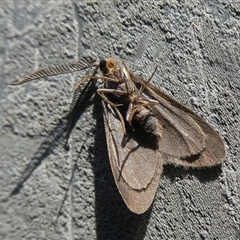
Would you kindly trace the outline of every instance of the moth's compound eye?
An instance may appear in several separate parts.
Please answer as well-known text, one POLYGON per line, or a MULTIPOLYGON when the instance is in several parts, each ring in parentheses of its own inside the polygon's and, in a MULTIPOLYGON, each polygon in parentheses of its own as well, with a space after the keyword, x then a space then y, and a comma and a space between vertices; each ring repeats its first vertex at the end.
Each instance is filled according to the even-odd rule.
POLYGON ((100 60, 100 62, 99 67, 101 71, 105 70, 107 66, 107 61, 103 59, 104 60, 100 60))

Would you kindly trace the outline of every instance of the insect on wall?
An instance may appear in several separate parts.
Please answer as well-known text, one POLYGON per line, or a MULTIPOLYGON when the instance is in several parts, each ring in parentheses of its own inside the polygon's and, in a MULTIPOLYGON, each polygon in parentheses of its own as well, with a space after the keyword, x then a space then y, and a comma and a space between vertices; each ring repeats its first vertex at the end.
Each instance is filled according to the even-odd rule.
POLYGON ((160 90, 152 85, 150 81, 154 73, 150 77, 147 81, 144 80, 130 71, 124 63, 113 58, 103 59, 96 63, 89 57, 80 59, 78 62, 65 64, 40 70, 29 75, 20 82, 9 84, 13 86, 19 85, 37 79, 49 76, 62 74, 92 68, 92 74, 84 76, 80 82, 74 87, 74 91, 78 91, 80 86, 86 82, 94 80, 102 80, 105 86, 96 90, 102 101, 104 122, 110 163, 115 182, 122 197, 129 209, 133 212, 140 214, 146 211, 152 203, 159 184, 159 180, 162 172, 163 164, 169 163, 173 163, 189 167, 210 167, 220 164, 226 158, 226 151, 225 146, 221 137, 210 125, 194 112, 160 90), (98 76, 98 72, 103 73, 98 76))

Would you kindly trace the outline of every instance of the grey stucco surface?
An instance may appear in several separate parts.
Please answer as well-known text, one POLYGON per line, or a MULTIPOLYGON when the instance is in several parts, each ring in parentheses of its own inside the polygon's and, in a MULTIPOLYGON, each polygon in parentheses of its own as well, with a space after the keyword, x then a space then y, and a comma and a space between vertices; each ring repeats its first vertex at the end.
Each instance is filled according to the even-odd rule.
POLYGON ((240 165, 239 152, 240 56, 240 3, 231 1, 90 1, 0 1, 0 8, 0 167, 0 239, 220 239, 240 239, 240 165), (72 94, 71 89, 82 75, 77 73, 51 77, 15 87, 7 86, 12 82, 18 81, 29 73, 46 66, 59 64, 76 60, 83 56, 91 56, 95 58, 112 56, 125 61, 131 70, 145 78, 149 76, 157 64, 158 70, 151 82, 193 109, 207 120, 224 138, 228 153, 226 161, 220 166, 207 169, 187 169, 171 165, 165 166, 153 205, 145 214, 137 215, 129 212, 116 188, 110 168, 104 132, 101 103, 98 96, 87 99, 82 106, 79 119, 70 137, 70 150, 66 152, 63 146, 64 126, 63 117, 67 114, 71 101, 72 94))

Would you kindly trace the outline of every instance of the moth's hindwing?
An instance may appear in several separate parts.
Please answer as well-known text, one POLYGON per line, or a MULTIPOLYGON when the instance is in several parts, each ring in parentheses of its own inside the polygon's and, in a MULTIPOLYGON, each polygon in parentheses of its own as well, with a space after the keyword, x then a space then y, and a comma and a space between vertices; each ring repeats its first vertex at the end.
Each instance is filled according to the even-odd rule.
MULTIPOLYGON (((152 110, 158 120, 160 125, 164 126, 162 137, 159 144, 160 148, 158 149, 163 153, 167 153, 164 157, 166 161, 185 166, 194 167, 206 167, 218 165, 226 158, 226 150, 225 145, 221 137, 206 121, 193 111, 182 104, 148 82, 143 94, 159 101, 159 105, 153 106, 152 110), (174 133, 175 137, 171 137, 174 133)), ((133 82, 143 85, 147 82, 132 73, 130 74, 131 78, 133 82)))

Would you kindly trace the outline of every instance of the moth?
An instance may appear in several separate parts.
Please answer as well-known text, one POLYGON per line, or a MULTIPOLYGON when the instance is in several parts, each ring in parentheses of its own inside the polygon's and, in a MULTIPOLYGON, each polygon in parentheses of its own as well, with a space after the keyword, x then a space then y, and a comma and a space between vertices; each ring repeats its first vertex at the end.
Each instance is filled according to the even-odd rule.
MULTIPOLYGON (((96 63, 90 57, 80 59, 78 62, 51 67, 34 72, 19 82, 10 84, 15 86, 40 78, 55 75, 68 73, 85 69, 92 68, 93 70, 92 74, 84 76, 74 88, 75 92, 86 82, 94 80, 101 80, 103 83, 103 87, 97 89, 97 93, 102 100, 104 122, 108 151, 112 172, 118 189, 128 208, 133 212, 139 214, 143 213, 149 208, 152 203, 159 184, 160 178, 164 164, 171 163, 182 165, 188 167, 211 167, 219 164, 226 158, 226 151, 224 143, 221 137, 210 125, 194 112, 151 84, 150 81, 154 73, 151 76, 147 81, 131 72, 124 63, 113 58, 103 59, 96 63)), ((72 102, 76 104, 76 100, 72 102)))

